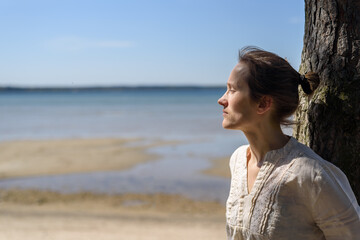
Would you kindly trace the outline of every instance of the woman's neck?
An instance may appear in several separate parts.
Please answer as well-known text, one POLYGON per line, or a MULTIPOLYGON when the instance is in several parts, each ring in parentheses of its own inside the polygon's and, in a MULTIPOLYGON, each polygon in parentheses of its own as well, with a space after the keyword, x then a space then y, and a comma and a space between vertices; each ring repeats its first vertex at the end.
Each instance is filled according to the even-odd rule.
POLYGON ((243 131, 250 145, 250 155, 251 153, 250 161, 257 164, 259 166, 261 166, 266 153, 272 150, 279 149, 286 145, 289 139, 288 136, 284 135, 281 129, 279 124, 279 126, 258 126, 252 131, 243 131))

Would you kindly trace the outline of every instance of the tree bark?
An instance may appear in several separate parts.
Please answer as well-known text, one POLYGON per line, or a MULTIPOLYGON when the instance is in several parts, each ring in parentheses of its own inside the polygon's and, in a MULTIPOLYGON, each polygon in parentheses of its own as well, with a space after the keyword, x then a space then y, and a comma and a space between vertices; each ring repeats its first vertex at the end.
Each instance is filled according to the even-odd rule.
POLYGON ((299 72, 303 74, 310 71, 318 73, 320 77, 320 85, 311 97, 306 96, 302 91, 300 95, 300 106, 296 112, 295 119, 299 124, 295 126, 293 135, 301 142, 307 145, 323 158, 337 165, 347 176, 359 203, 360 197, 360 90, 360 0, 305 0, 305 23, 304 44, 299 72))

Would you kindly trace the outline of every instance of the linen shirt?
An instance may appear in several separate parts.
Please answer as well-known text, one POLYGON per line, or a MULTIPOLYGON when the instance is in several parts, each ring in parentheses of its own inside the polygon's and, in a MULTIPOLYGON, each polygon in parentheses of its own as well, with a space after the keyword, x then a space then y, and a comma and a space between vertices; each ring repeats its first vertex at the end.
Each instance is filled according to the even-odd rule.
POLYGON ((250 193, 248 192, 247 179, 247 150, 249 145, 239 147, 232 155, 230 161, 230 167, 232 176, 229 196, 226 205, 226 215, 227 223, 226 227, 228 239, 235 240, 261 240, 268 239, 279 240, 286 239, 317 240, 321 239, 334 240, 347 240, 360 239, 360 208, 347 179, 343 172, 333 164, 324 160, 309 148, 291 137, 289 141, 283 148, 271 151, 266 154, 262 165, 250 193))

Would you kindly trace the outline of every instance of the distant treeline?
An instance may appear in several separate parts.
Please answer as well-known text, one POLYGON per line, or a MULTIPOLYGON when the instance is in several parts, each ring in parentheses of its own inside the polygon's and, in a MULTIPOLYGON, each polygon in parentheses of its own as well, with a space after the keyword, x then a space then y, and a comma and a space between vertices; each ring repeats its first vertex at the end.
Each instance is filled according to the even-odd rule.
POLYGON ((220 86, 114 86, 112 87, 0 87, 0 92, 87 92, 92 91, 96 92, 103 91, 114 91, 137 90, 200 90, 223 89, 226 87, 220 86))

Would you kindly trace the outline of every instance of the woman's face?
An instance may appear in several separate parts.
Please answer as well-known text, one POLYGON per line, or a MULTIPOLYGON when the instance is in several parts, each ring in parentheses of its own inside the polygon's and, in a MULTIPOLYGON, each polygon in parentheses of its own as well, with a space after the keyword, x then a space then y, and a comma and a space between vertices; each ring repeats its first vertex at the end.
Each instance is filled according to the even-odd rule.
POLYGON ((250 96, 250 90, 248 85, 245 79, 246 79, 248 72, 248 68, 246 64, 240 62, 233 69, 227 82, 227 90, 223 96, 218 100, 218 103, 223 106, 223 118, 222 126, 227 129, 235 129, 244 131, 249 130, 255 125, 258 119, 256 112, 257 108, 257 103, 252 100, 250 96))

